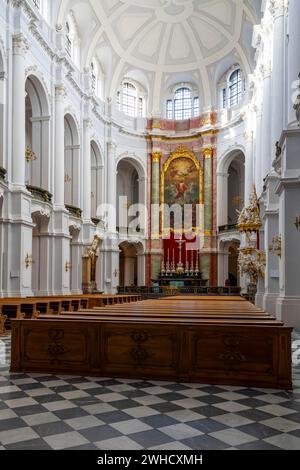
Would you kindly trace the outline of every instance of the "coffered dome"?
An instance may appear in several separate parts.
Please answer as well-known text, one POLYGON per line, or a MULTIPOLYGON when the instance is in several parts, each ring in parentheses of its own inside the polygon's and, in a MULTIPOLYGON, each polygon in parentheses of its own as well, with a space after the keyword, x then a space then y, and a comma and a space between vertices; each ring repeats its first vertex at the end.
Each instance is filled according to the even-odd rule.
POLYGON ((154 110, 159 109, 164 90, 178 80, 198 83, 200 92, 203 96, 203 106, 209 106, 214 102, 216 81, 233 63, 240 63, 246 74, 252 70, 251 31, 259 13, 260 1, 252 0, 99 0, 76 1, 62 2, 58 21, 63 22, 68 10, 72 9, 82 41, 82 56, 88 66, 93 56, 97 56, 106 76, 106 95, 113 97, 120 82, 124 76, 130 76, 141 82, 149 92, 150 109, 154 110))

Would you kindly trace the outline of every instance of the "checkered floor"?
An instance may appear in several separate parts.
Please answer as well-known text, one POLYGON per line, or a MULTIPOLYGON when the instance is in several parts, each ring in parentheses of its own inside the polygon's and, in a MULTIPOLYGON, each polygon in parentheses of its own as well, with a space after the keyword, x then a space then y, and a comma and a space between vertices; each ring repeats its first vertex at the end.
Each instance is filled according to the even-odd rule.
MULTIPOLYGON (((151 449, 156 450, 273 449, 300 450, 300 366, 294 369, 294 393, 253 388, 200 385, 150 381, 100 379, 87 377, 53 376, 38 374, 10 374, 8 368, 10 345, 10 338, 2 338, 0 342, 0 450, 31 449, 38 450, 47 449, 120 450, 151 449)), ((295 339, 300 339, 298 334, 295 339)))

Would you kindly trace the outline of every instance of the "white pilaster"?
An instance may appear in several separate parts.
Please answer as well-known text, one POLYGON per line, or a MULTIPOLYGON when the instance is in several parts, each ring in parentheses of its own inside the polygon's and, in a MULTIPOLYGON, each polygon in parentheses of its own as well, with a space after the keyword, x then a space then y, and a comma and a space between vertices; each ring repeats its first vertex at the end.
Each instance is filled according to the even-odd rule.
POLYGON ((280 144, 282 151, 282 173, 280 182, 277 188, 277 193, 280 199, 279 210, 279 233, 282 237, 282 246, 280 262, 280 296, 277 301, 277 316, 284 321, 287 325, 300 329, 300 290, 299 286, 300 272, 300 234, 294 224, 297 216, 299 216, 300 200, 300 168, 299 159, 300 137, 300 130, 295 130, 284 131, 280 144))
POLYGON ((64 102, 66 94, 65 86, 61 85, 57 85, 55 88, 55 184, 54 203, 57 208, 64 208, 65 198, 64 193, 65 183, 64 179, 65 175, 64 142, 64 102))
POLYGON ((83 220, 85 223, 90 221, 91 217, 91 136, 92 124, 91 120, 87 119, 84 122, 84 138, 83 161, 83 220))
POLYGON ((244 199, 246 205, 248 203, 253 186, 254 182, 253 161, 253 132, 252 132, 245 134, 246 144, 245 167, 245 190, 244 199))
POLYGON ((296 89, 296 83, 300 70, 300 29, 299 25, 300 11, 300 0, 289 0, 288 15, 288 82, 287 87, 289 95, 288 98, 288 127, 295 127, 298 125, 295 117, 295 111, 293 107, 297 98, 298 93, 296 89))
POLYGON ((116 216, 117 200, 116 202, 117 195, 117 191, 116 182, 117 178, 116 171, 116 155, 117 145, 112 141, 108 143, 107 160, 107 203, 109 208, 108 213, 108 221, 107 219, 108 226, 108 231, 111 235, 116 233, 116 216))
POLYGON ((228 224, 228 177, 229 177, 228 173, 222 172, 218 172, 217 175, 217 226, 219 227, 224 226, 228 224))
MULTIPOLYGON (((262 68, 263 78, 263 101, 262 105, 261 140, 261 175, 260 188, 263 184, 263 181, 271 170, 271 165, 274 158, 271 151, 271 142, 270 138, 271 128, 271 76, 270 63, 262 68)), ((274 144, 275 147, 275 141, 274 144)))
POLYGON ((263 302, 264 309, 269 313, 276 315, 276 303, 279 296, 279 260, 278 256, 270 251, 269 248, 272 244, 273 238, 279 235, 279 199, 275 192, 276 187, 278 183, 278 175, 274 172, 268 176, 266 183, 266 204, 264 216, 264 227, 266 258, 265 281, 265 292, 263 302))
MULTIPOLYGON (((277 141, 279 141, 284 125, 284 108, 285 96, 284 81, 285 59, 285 24, 286 0, 270 0, 270 9, 273 19, 273 49, 272 72, 272 102, 271 125, 271 149, 274 149, 277 141)), ((273 154, 270 163, 271 168, 271 162, 274 158, 273 154)))
POLYGON ((13 36, 13 88, 12 95, 13 95, 12 108, 12 180, 15 187, 20 188, 24 187, 25 183, 25 151, 26 147, 25 130, 25 56, 28 49, 29 49, 27 40, 22 33, 13 36))

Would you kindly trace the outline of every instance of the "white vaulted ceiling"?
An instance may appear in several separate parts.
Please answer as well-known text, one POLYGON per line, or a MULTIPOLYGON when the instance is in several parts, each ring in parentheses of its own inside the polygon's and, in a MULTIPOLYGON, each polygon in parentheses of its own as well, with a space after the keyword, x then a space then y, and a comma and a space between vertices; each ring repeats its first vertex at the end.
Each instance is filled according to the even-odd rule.
POLYGON ((88 66, 93 56, 97 56, 106 77, 106 95, 113 97, 120 82, 125 75, 139 80, 149 92, 150 111, 159 109, 164 90, 176 82, 176 76, 182 81, 198 82, 203 98, 203 105, 208 106, 214 102, 216 82, 229 66, 239 62, 246 74, 251 72, 253 59, 251 47, 251 35, 252 27, 258 20, 261 1, 257 0, 80 0, 65 0, 59 3, 58 23, 63 23, 69 10, 72 10, 81 36, 83 66, 88 66))

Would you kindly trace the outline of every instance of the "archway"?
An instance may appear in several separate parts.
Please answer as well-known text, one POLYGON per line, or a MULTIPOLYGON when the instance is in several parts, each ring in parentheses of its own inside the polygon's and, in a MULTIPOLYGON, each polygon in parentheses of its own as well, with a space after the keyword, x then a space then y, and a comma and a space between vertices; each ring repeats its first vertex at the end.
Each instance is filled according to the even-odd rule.
POLYGON ((98 146, 94 140, 91 143, 91 218, 97 218, 97 208, 102 204, 103 200, 103 168, 101 154, 98 146))
POLYGON ((236 225, 238 220, 238 211, 242 210, 244 206, 245 180, 245 171, 244 162, 240 156, 237 156, 231 163, 228 170, 228 214, 227 225, 236 225))
POLYGON ((65 160, 65 204, 73 207, 80 208, 80 147, 78 130, 74 118, 69 114, 67 114, 64 120, 65 134, 65 152, 64 156, 65 160))
POLYGON ((119 282, 120 287, 130 287, 145 286, 145 251, 142 243, 136 242, 137 243, 124 242, 119 245, 120 250, 120 254, 119 269, 120 273, 119 282))
POLYGON ((225 155, 219 162, 217 175, 218 179, 217 188, 218 194, 217 203, 218 225, 220 227, 236 225, 238 218, 238 211, 243 209, 245 198, 245 155, 241 150, 237 149, 225 155))
POLYGON ((240 279, 238 267, 238 255, 241 242, 237 239, 226 239, 220 241, 219 250, 219 258, 218 275, 219 277, 218 282, 219 286, 235 287, 240 286, 240 279))
POLYGON ((120 160, 117 166, 117 226, 121 235, 125 236, 129 234, 132 235, 142 235, 146 229, 146 223, 145 198, 146 193, 145 182, 146 180, 143 169, 139 163, 133 159, 129 158, 125 158, 120 160))
POLYGON ((38 78, 32 75, 27 78, 25 85, 26 94, 25 103, 26 148, 26 184, 35 187, 50 191, 51 185, 51 180, 49 152, 50 142, 50 116, 49 107, 45 90, 38 78))

